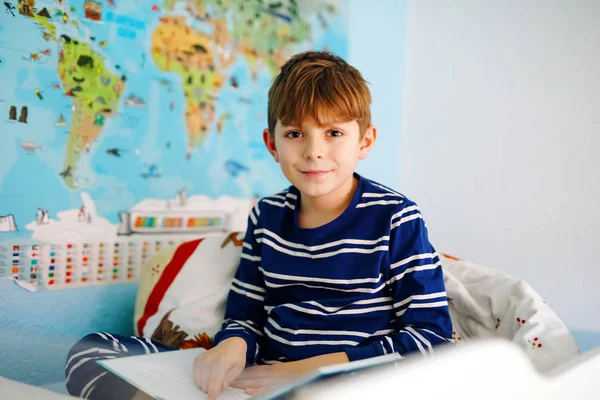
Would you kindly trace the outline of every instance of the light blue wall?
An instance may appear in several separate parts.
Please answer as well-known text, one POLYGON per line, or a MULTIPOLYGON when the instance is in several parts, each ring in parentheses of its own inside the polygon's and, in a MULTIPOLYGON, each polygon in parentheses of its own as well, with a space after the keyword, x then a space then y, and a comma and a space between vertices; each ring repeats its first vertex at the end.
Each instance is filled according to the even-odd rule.
POLYGON ((571 330, 571 333, 575 340, 581 353, 586 352, 600 346, 600 332, 589 331, 577 330, 571 330))
POLYGON ((359 162, 357 172, 397 190, 400 179, 399 168, 399 152, 402 100, 402 91, 405 65, 406 25, 406 0, 390 0, 368 1, 355 0, 350 3, 350 19, 349 62, 360 71, 369 84, 373 100, 372 109, 372 121, 378 131, 378 139, 368 158, 359 162))
POLYGON ((80 338, 91 332, 106 331, 122 334, 132 334, 133 326, 133 314, 136 291, 136 284, 130 284, 55 291, 27 292, 10 281, 0 281, 0 375, 9 378, 36 385, 41 385, 64 380, 64 363, 69 348, 80 338))

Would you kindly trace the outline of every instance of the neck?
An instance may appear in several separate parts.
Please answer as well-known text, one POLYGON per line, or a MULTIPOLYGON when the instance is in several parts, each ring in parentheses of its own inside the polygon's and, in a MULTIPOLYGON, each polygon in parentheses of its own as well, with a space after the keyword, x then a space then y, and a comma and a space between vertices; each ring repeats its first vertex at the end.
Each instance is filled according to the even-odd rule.
POLYGON ((299 222, 302 228, 311 228, 323 225, 333 220, 342 214, 350 204, 358 186, 358 180, 353 175, 349 180, 336 190, 324 196, 312 197, 301 194, 301 207, 299 217, 299 222))

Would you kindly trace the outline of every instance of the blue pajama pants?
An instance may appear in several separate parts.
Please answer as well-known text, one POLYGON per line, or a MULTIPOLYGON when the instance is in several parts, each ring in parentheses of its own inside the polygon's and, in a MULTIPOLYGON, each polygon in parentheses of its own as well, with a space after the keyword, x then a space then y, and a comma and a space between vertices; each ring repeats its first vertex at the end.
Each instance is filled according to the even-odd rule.
POLYGON ((88 399, 111 400, 130 400, 137 390, 134 386, 110 372, 97 363, 96 360, 107 359, 177 350, 177 347, 166 346, 154 341, 144 338, 132 336, 127 337, 103 332, 98 332, 82 337, 71 349, 67 357, 65 368, 66 386, 70 395, 88 399))

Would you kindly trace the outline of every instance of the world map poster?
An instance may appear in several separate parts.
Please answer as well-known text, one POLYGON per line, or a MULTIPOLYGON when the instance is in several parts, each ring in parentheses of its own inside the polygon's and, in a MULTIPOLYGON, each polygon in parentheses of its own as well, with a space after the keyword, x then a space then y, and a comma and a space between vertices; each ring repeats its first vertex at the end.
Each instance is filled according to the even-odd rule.
POLYGON ((38 282, 43 264, 46 283, 53 260, 61 258, 63 265, 76 246, 81 268, 85 257, 89 268, 97 268, 101 248, 109 249, 117 260, 116 246, 123 237, 143 250, 147 236, 197 234, 213 229, 231 229, 230 215, 244 214, 253 200, 283 190, 288 184, 262 143, 262 131, 267 125, 267 91, 283 63, 294 53, 310 49, 330 51, 345 59, 348 54, 348 6, 345 1, 303 0, 95 0, 15 0, 3 2, 0 14, 0 275, 38 282), (94 248, 96 258, 84 256, 94 248))

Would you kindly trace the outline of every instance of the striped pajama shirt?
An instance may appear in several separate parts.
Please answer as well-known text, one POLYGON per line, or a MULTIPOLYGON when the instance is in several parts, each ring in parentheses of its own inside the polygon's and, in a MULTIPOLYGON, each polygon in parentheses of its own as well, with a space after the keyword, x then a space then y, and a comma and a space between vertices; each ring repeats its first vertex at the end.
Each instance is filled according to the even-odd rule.
POLYGON ((360 183, 350 204, 342 215, 326 225, 311 229, 298 227, 298 211, 301 205, 301 193, 293 186, 276 195, 264 198, 251 210, 240 265, 233 281, 227 304, 224 326, 214 339, 216 343, 233 336, 241 337, 248 343, 247 364, 287 362, 335 352, 345 352, 351 361, 392 353, 406 354, 417 351, 426 356, 434 351, 433 346, 452 341, 452 329, 440 260, 428 238, 426 226, 418 207, 402 194, 355 174, 360 183))

